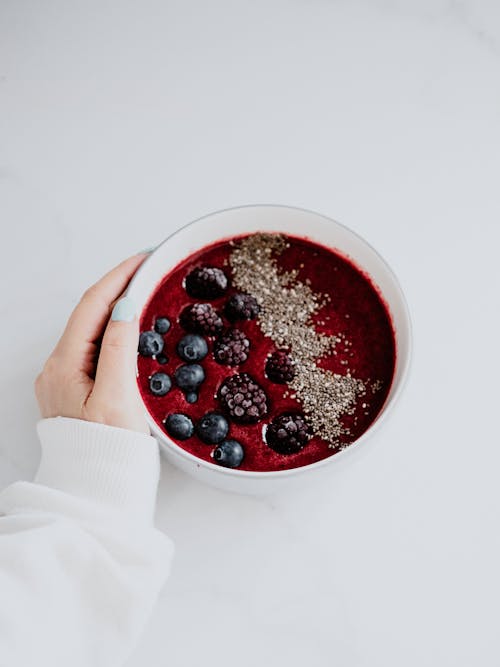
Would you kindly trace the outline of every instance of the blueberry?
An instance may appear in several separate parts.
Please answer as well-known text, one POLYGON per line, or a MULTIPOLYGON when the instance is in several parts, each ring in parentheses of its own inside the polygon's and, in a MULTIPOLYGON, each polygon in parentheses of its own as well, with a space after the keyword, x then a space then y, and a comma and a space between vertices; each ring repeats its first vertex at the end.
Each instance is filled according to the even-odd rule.
POLYGON ((163 396, 168 393, 171 388, 172 384, 170 377, 166 374, 162 372, 157 372, 151 376, 149 384, 151 393, 157 396, 163 396))
POLYGON ((168 358, 167 356, 163 354, 160 354, 156 356, 156 360, 158 363, 163 365, 164 364, 168 363, 168 358))
POLYGON ((223 441, 227 435, 229 430, 229 426, 228 422, 223 415, 215 412, 209 412, 203 416, 197 424, 196 431, 199 438, 204 442, 208 444, 217 444, 223 441))
POLYGON ((175 377, 177 385, 183 390, 187 392, 194 392, 201 384, 205 378, 205 374, 203 368, 198 364, 184 364, 177 368, 175 372, 175 377))
POLYGON ((149 357, 159 354, 163 351, 164 343, 162 336, 156 332, 152 331, 145 331, 140 334, 139 340, 138 351, 142 356, 149 357))
POLYGON ((198 396, 197 392, 193 391, 194 392, 189 392, 185 394, 185 398, 187 402, 192 404, 193 403, 197 402, 198 398, 198 396))
POLYGON ((154 327, 155 331, 160 334, 164 334, 168 332, 171 326, 170 320, 168 318, 164 317, 158 317, 155 322, 154 327))
POLYGON ((190 362, 194 362, 202 360, 208 354, 208 346, 205 340, 202 336, 194 334, 186 334, 179 342, 177 346, 177 351, 180 357, 185 361, 190 362))
POLYGON ((174 413, 167 416, 164 423, 165 423, 166 431, 170 436, 179 440, 185 440, 191 437, 194 432, 194 426, 192 421, 188 416, 181 413, 174 413))
POLYGON ((215 448, 213 455, 216 462, 224 467, 235 468, 240 465, 244 457, 244 450, 241 444, 234 440, 225 440, 215 448))

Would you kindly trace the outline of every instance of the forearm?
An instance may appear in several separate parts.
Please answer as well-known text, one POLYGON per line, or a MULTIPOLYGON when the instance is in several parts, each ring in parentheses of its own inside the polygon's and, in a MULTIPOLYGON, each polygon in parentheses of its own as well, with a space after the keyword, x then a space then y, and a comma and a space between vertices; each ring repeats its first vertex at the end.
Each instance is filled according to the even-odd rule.
POLYGON ((0 577, 0 654, 8 667, 68 664, 74 666, 111 667, 122 663, 137 640, 168 572, 172 549, 170 541, 153 527, 153 512, 159 469, 157 444, 150 436, 82 421, 59 418, 40 422, 39 431, 42 444, 42 460, 34 483, 16 483, 0 494, 0 577))

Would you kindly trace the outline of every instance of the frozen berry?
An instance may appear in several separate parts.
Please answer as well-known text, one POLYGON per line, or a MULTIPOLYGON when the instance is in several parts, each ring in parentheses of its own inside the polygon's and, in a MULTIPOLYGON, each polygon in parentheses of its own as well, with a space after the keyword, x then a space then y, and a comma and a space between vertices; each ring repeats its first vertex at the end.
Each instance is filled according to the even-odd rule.
POLYGON ((262 388, 251 376, 246 373, 232 375, 224 381, 219 389, 218 396, 220 402, 225 412, 231 416, 234 421, 242 423, 255 423, 262 419, 267 413, 268 409, 267 402, 267 396, 262 388))
POLYGON ((256 299, 250 295, 242 293, 236 293, 230 297, 225 306, 225 313, 228 319, 233 320, 245 320, 254 319, 260 311, 260 307, 256 299))
POLYGON ((174 413, 167 416, 164 423, 167 432, 170 436, 179 440, 185 440, 191 437, 194 432, 194 426, 192 421, 188 416, 181 413, 174 413))
POLYGON ((178 386, 187 393, 195 391, 201 385, 205 378, 205 374, 201 365, 197 364, 183 364, 176 369, 175 374, 175 379, 178 386))
POLYGON ((303 415, 294 413, 282 413, 273 419, 266 429, 265 438, 268 445, 277 452, 283 454, 291 454, 299 452, 306 445, 310 438, 310 430, 303 415))
POLYGON ((222 331, 223 325, 222 319, 212 305, 207 303, 197 303, 185 308, 182 312, 180 318, 180 322, 185 330, 212 336, 218 335, 222 331))
POLYGON ((214 345, 214 357, 217 362, 224 365, 233 366, 243 363, 247 360, 250 344, 249 340, 241 330, 234 328, 227 331, 214 345))
POLYGON ((171 388, 172 384, 170 377, 166 374, 162 372, 157 372, 150 377, 149 385, 151 393, 156 396, 163 396, 168 393, 171 388))
POLYGON ((285 384, 292 381, 295 376, 294 363, 290 356, 286 352, 279 350, 271 354, 266 361, 265 370, 267 376, 272 382, 280 384, 285 384))
POLYGON ((156 356, 156 360, 158 363, 163 365, 164 364, 168 363, 168 358, 167 356, 163 354, 160 354, 156 356))
POLYGON ((163 352, 164 342, 162 336, 156 332, 152 331, 145 331, 140 334, 138 348, 139 354, 146 357, 151 357, 163 352))
POLYGON ((160 334, 164 334, 168 332, 171 326, 170 320, 168 318, 164 317, 159 317, 156 321, 154 327, 155 331, 160 334))
POLYGON ((185 394, 185 398, 187 402, 191 404, 197 402, 198 398, 198 394, 196 391, 192 391, 185 394))
POLYGON ((193 362, 202 360, 208 354, 208 347, 204 338, 196 334, 186 334, 179 342, 177 346, 177 351, 179 355, 184 361, 193 362))
POLYGON ((241 444, 234 440, 225 440, 214 449, 213 456, 215 461, 220 465, 231 468, 235 468, 240 465, 244 457, 244 450, 241 444))
POLYGON ((213 299, 222 296, 226 291, 228 284, 228 280, 226 275, 223 270, 215 267, 197 267, 188 274, 185 281, 185 287, 188 294, 195 298, 202 298, 213 299))
POLYGON ((224 416, 216 412, 209 412, 202 417, 196 426, 196 432, 199 438, 204 442, 208 444, 216 444, 222 442, 227 435, 229 430, 229 426, 228 422, 224 416))

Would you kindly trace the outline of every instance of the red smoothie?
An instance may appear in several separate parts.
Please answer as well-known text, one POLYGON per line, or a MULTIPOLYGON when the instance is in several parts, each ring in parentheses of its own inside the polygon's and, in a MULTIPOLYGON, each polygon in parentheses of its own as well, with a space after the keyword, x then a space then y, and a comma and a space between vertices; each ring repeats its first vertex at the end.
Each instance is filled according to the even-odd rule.
POLYGON ((195 426, 194 434, 184 440, 173 438, 178 445, 200 459, 215 463, 214 454, 217 444, 206 444, 197 435, 196 426, 207 412, 217 412, 226 417, 229 429, 225 439, 240 442, 244 455, 236 469, 251 471, 274 471, 304 466, 333 455, 353 442, 368 429, 382 408, 391 386, 395 365, 395 337, 389 313, 378 291, 365 274, 346 258, 305 238, 256 234, 226 240, 201 249, 180 262, 158 285, 141 315, 141 332, 153 331, 158 318, 168 318, 171 327, 161 335, 164 347, 160 354, 138 355, 138 382, 142 397, 152 417, 164 431, 167 416, 179 413, 187 415, 195 426), (208 346, 207 356, 197 362, 203 369, 205 375, 191 403, 176 382, 175 371, 186 362, 177 353, 177 345, 190 328, 180 314, 195 303, 208 303, 221 315, 223 328, 214 335, 202 335, 208 346), (248 374, 262 389, 266 397, 265 414, 258 414, 254 423, 243 423, 232 417, 220 394, 222 382, 236 374, 248 374), (297 452, 279 453, 266 442, 266 433, 270 423, 281 414, 297 414, 308 427, 307 440, 297 452), (189 275, 198 267, 214 267, 224 272, 227 282, 222 294, 204 298, 189 295, 189 275), (238 329, 249 342, 245 360, 232 366, 227 365, 228 357, 220 354, 220 339, 228 329, 238 329), (261 309, 253 319, 228 319, 226 305, 231 296, 243 293, 253 296, 261 309), (282 384, 272 381, 265 372, 268 356, 279 349, 292 363, 294 379, 282 384), (172 384, 164 395, 158 396, 151 391, 151 376, 159 372, 168 375, 172 384))

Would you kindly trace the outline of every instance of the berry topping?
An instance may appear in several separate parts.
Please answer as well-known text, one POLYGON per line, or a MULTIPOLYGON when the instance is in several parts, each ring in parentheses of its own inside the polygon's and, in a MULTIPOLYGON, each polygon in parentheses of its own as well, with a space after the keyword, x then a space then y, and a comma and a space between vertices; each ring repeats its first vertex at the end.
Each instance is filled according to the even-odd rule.
POLYGON ((171 388, 172 384, 171 379, 168 375, 162 372, 157 372, 150 377, 149 385, 151 393, 156 396, 163 396, 168 393, 171 388))
POLYGON ((169 330, 171 326, 170 320, 168 318, 164 317, 159 317, 156 321, 154 327, 155 331, 160 334, 166 334, 169 330))
POLYGON ((244 450, 241 444, 234 440, 225 440, 215 448, 213 454, 214 460, 219 464, 225 467, 234 468, 240 465, 244 457, 244 450))
POLYGON ((228 422, 224 416, 216 412, 209 412, 202 417, 196 426, 196 432, 199 438, 204 442, 208 444, 216 444, 222 442, 228 434, 229 428, 228 422))
POLYGON ((138 348, 139 354, 145 357, 152 357, 162 352, 164 346, 164 342, 162 336, 156 332, 152 331, 145 331, 140 334, 138 348))
POLYGON ((206 303, 196 303, 184 309, 181 314, 180 318, 180 322, 184 329, 195 332, 211 336, 218 335, 222 330, 223 326, 223 322, 220 316, 210 304, 206 303))
POLYGON ((172 437, 181 440, 185 440, 191 437, 194 432, 194 426, 192 421, 188 416, 181 413, 174 413, 169 415, 168 415, 164 422, 167 433, 172 437))
POLYGON ((197 402, 198 398, 198 393, 194 391, 193 391, 185 394, 185 398, 187 402, 191 404, 197 402))
POLYGON ((205 374, 201 365, 197 364, 183 364, 176 369, 175 374, 175 379, 179 388, 188 393, 196 391, 205 379, 205 374))
POLYGON ((225 308, 225 313, 229 320, 245 320, 254 319, 260 311, 260 307, 256 299, 250 295, 242 293, 235 293, 227 302, 225 308))
POLYGON ((295 376, 294 363, 290 356, 285 351, 278 350, 271 354, 266 361, 265 370, 267 376, 272 382, 280 384, 285 384, 293 380, 295 376))
POLYGON ((247 360, 250 344, 249 340, 241 330, 234 328, 227 331, 214 345, 214 357, 217 362, 224 365, 233 366, 243 363, 247 360))
POLYGON ((310 438, 310 430, 303 415, 292 413, 284 413, 274 418, 267 428, 265 434, 265 438, 267 443, 272 449, 281 454, 291 454, 299 452, 306 445, 310 438))
POLYGON ((160 354, 156 356, 156 360, 158 363, 163 365, 164 364, 168 363, 168 358, 167 356, 163 354, 160 354))
POLYGON ((196 334, 186 334, 179 342, 177 346, 177 351, 179 355, 184 361, 193 362, 202 360, 208 354, 208 347, 204 338, 196 334))
POLYGON ((226 291, 228 284, 228 280, 226 274, 221 269, 214 267, 197 267, 190 272, 186 277, 185 286, 187 293, 194 298, 202 298, 213 299, 222 296, 226 291))
POLYGON ((256 423, 266 415, 268 410, 267 401, 267 397, 261 386, 246 373, 232 375, 224 381, 219 389, 218 396, 221 404, 225 411, 232 417, 234 421, 242 423, 256 423))

